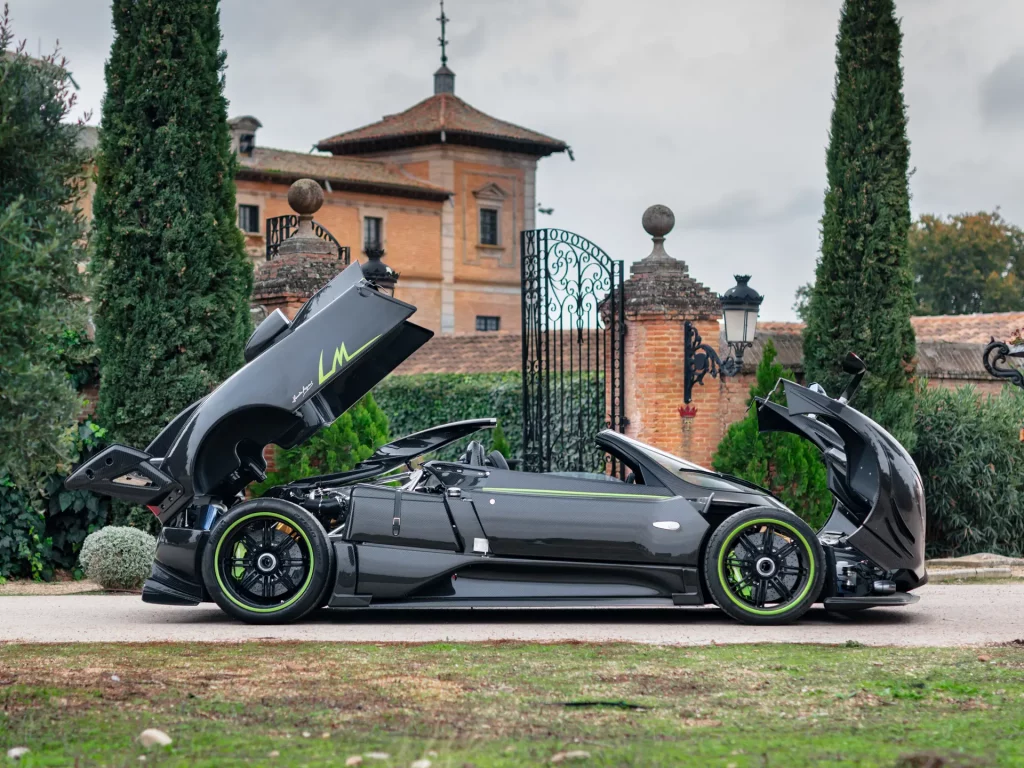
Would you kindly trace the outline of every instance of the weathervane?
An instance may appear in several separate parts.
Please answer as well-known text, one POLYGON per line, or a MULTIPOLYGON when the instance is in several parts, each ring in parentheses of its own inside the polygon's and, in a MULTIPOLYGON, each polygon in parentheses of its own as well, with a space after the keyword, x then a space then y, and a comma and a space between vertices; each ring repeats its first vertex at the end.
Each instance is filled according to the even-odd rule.
POLYGON ((445 28, 446 22, 450 20, 444 13, 444 0, 440 0, 441 15, 436 20, 440 22, 441 26, 441 37, 438 38, 440 46, 442 50, 441 62, 444 67, 447 63, 446 47, 447 43, 445 35, 445 28))

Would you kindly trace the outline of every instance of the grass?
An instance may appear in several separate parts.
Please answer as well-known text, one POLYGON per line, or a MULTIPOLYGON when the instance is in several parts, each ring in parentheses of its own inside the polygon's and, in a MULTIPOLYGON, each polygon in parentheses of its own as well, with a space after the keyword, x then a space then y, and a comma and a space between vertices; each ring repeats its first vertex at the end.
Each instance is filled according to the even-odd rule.
POLYGON ((774 645, 689 648, 575 644, 367 645, 255 642, 229 645, 148 644, 64 645, 0 645, 0 759, 11 745, 31 747, 19 766, 138 766, 144 754, 147 766, 342 765, 350 755, 382 752, 390 758, 364 761, 363 766, 407 766, 426 755, 435 768, 541 765, 566 749, 590 753, 577 764, 588 766, 909 766, 1018 766, 1024 764, 1024 646, 977 649, 904 649, 845 646, 774 645), (175 739, 172 747, 146 752, 133 739, 148 727, 160 727, 175 739))

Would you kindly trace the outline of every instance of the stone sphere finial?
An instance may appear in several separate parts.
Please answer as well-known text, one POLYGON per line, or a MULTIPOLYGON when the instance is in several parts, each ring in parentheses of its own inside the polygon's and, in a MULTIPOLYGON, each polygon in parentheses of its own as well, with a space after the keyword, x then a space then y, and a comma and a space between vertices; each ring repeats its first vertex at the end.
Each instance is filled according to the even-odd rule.
POLYGON ((642 225, 646 232, 654 238, 659 238, 663 239, 674 227, 675 219, 673 212, 666 205, 656 204, 647 208, 644 213, 642 219, 642 225))
POLYGON ((301 216, 312 216, 320 209, 324 201, 324 193, 319 184, 311 179, 303 178, 294 182, 289 189, 287 197, 288 203, 295 212, 301 216))
POLYGON ((670 257, 664 249, 665 236, 673 229, 675 221, 674 213, 666 205, 656 204, 647 208, 642 217, 642 225, 646 232, 652 237, 653 245, 651 253, 645 258, 639 262, 635 262, 631 267, 631 273, 636 274, 650 271, 654 268, 686 270, 685 264, 670 257))
POLYGON ((294 254, 317 255, 332 255, 336 258, 338 254, 334 245, 326 240, 318 237, 313 228, 313 216, 323 205, 325 198, 323 190, 317 182, 307 177, 294 182, 289 189, 287 197, 289 205, 298 215, 298 222, 295 231, 281 243, 278 249, 278 256, 294 254))

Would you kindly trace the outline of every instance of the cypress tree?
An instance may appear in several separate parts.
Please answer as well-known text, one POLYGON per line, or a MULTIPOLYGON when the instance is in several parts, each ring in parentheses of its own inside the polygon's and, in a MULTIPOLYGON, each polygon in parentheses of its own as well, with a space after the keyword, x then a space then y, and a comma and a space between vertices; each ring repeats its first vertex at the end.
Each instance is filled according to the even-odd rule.
POLYGON ((895 16, 893 0, 844 0, 837 39, 835 91, 827 159, 827 187, 822 225, 821 254, 807 308, 804 355, 808 380, 820 382, 830 394, 838 394, 847 378, 841 371, 840 359, 850 350, 862 356, 870 370, 854 404, 884 425, 905 444, 912 441, 912 380, 916 344, 910 319, 914 306, 913 282, 907 247, 910 218, 908 179, 909 148, 900 59, 901 32, 895 16))
POLYGON ((93 263, 99 274, 97 338, 101 351, 100 420, 115 439, 137 446, 145 446, 177 412, 206 393, 241 364, 243 346, 250 327, 248 304, 253 275, 236 222, 234 172, 224 93, 225 55, 222 51, 217 0, 113 0, 112 9, 115 35, 106 69, 107 89, 103 104, 93 238, 95 254, 93 263))

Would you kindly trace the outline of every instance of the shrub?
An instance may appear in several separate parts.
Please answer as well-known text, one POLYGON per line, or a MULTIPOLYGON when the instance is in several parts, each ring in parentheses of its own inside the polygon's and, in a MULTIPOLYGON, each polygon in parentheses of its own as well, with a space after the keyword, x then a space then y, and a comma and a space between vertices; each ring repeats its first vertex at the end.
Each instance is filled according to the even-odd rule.
MULTIPOLYGON (((86 491, 70 491, 64 488, 65 473, 55 470, 39 483, 16 486, 9 477, 0 477, 0 578, 21 577, 49 580, 57 568, 74 570, 78 559, 78 553, 87 534, 101 526, 109 519, 111 500, 86 491)), ((76 463, 103 446, 104 430, 86 418, 74 431, 70 460, 76 463)))
MULTIPOLYGON (((824 524, 831 512, 832 498, 827 486, 826 470, 817 447, 797 435, 786 433, 759 434, 755 407, 753 403, 746 418, 731 425, 717 447, 712 463, 715 470, 739 477, 767 488, 815 529, 824 524)), ((765 345, 750 397, 764 397, 770 392, 779 378, 793 379, 793 374, 776 362, 777 353, 770 339, 765 345)), ((772 400, 784 404, 781 387, 772 400)))
POLYGON ((511 447, 504 431, 501 421, 499 419, 491 436, 490 452, 497 451, 503 455, 506 459, 511 457, 511 447))
POLYGON ((82 547, 80 561, 86 577, 98 583, 106 589, 138 589, 149 575, 156 550, 156 541, 153 536, 135 528, 116 526, 108 526, 88 535, 82 547))
MULTIPOLYGON (((48 543, 46 567, 48 571, 54 568, 74 569, 78 559, 78 554, 87 535, 105 525, 109 520, 111 512, 111 499, 85 490, 69 490, 64 487, 65 474, 55 473, 48 478, 44 487, 45 517, 45 538, 48 543)), ((106 431, 87 418, 77 425, 73 438, 71 461, 77 464, 104 447, 106 431)), ((42 578, 49 578, 48 573, 44 573, 42 578)))
POLYGON ((379 447, 388 441, 388 419, 371 394, 367 394, 363 398, 328 427, 303 444, 287 450, 276 448, 274 455, 275 470, 269 474, 266 480, 251 487, 251 492, 257 497, 271 487, 314 475, 346 471, 367 458, 379 447))
POLYGON ((90 339, 83 322, 80 327, 69 326, 64 328, 58 340, 50 348, 61 357, 63 367, 67 372, 71 383, 75 390, 81 392, 84 387, 99 384, 99 350, 94 341, 90 339))
MULTIPOLYGON (((445 423, 474 418, 497 417, 502 425, 514 425, 499 444, 497 429, 491 437, 491 450, 500 450, 508 458, 518 455, 521 448, 520 430, 522 406, 521 379, 519 372, 477 374, 424 374, 388 377, 360 402, 368 407, 367 415, 358 415, 358 404, 331 426, 304 445, 288 450, 275 449, 275 469, 264 482, 251 486, 249 491, 258 496, 271 487, 315 474, 347 470, 370 455, 375 448, 392 438, 396 438, 445 423), (356 440, 350 436, 354 427, 358 434, 356 440)), ((469 438, 437 453, 439 457, 451 460, 461 454, 469 438)))
POLYGON ((45 521, 33 495, 16 487, 9 477, 4 476, 0 478, 0 583, 10 577, 29 577, 37 579, 44 577, 44 550, 43 541, 45 521))
POLYGON ((77 265, 83 258, 81 243, 84 228, 75 203, 87 155, 78 147, 79 126, 67 123, 74 101, 71 76, 63 62, 50 55, 40 62, 24 54, 24 44, 15 48, 6 8, 0 17, 0 289, 0 473, 32 495, 30 488, 66 459, 67 437, 79 406, 54 343, 74 319, 82 284, 77 265))
POLYGON ((1024 556, 1024 446, 1018 435, 1024 420, 1024 393, 1008 385, 1000 394, 980 398, 972 385, 955 389, 926 389, 919 393, 915 417, 917 438, 913 457, 922 475, 927 511, 927 548, 929 556, 956 556, 984 551, 1011 556, 1024 556))
MULTIPOLYGON (((446 423, 469 419, 494 417, 498 419, 501 429, 488 436, 479 434, 462 440, 436 453, 435 458, 453 460, 463 452, 470 439, 478 439, 511 459, 522 457, 522 401, 521 376, 519 371, 475 374, 437 373, 389 376, 372 391, 375 402, 387 417, 391 437, 396 438, 446 423)), ((286 451, 277 451, 276 456, 284 459, 284 465, 278 462, 278 470, 264 482, 250 488, 257 495, 277 483, 311 474, 291 459, 286 451), (287 471, 281 472, 281 466, 289 467, 287 471)), ((559 397, 552 396, 552 422, 567 421, 579 404, 570 402, 564 409, 565 419, 558 412, 559 397)), ((553 451, 556 460, 568 452, 568 447, 556 433, 553 451)), ((293 450, 295 456, 319 454, 318 449, 299 447, 293 450)), ((602 471, 603 454, 595 448, 592 454, 596 462, 594 471, 602 471)), ((575 389, 582 392, 589 391, 576 376, 575 389)), ((589 446, 596 436, 596 429, 594 434, 586 436, 589 446)), ((349 464, 341 462, 334 465, 349 468, 349 464)), ((320 462, 319 466, 331 466, 331 462, 320 462)), ((316 467, 316 462, 308 461, 309 467, 316 467)), ((592 378, 596 374, 583 374, 592 378)))

